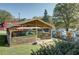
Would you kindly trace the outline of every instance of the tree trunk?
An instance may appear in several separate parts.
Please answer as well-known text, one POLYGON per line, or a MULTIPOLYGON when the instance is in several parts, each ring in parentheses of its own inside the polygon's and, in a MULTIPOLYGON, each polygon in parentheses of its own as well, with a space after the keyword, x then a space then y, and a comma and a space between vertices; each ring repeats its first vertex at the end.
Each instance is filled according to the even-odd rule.
POLYGON ((69 30, 69 28, 66 28, 67 33, 69 30))
POLYGON ((66 24, 66 30, 68 33, 69 29, 69 24, 70 23, 66 24))

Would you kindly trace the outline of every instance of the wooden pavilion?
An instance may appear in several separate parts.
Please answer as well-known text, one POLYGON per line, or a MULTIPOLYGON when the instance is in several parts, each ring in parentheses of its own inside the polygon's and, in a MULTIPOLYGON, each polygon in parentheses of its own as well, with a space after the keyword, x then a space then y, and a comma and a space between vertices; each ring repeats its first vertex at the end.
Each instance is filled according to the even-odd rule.
POLYGON ((17 26, 14 26, 7 28, 7 38, 8 44, 9 46, 17 44, 26 43, 31 43, 37 41, 39 39, 40 40, 47 39, 51 39, 52 37, 52 30, 55 29, 54 25, 52 25, 48 23, 41 20, 33 19, 35 20, 32 20, 20 22, 17 23, 17 26), (28 37, 28 34, 27 36, 23 36, 20 34, 25 33, 29 31, 30 33, 30 31, 35 32, 36 36, 28 37))

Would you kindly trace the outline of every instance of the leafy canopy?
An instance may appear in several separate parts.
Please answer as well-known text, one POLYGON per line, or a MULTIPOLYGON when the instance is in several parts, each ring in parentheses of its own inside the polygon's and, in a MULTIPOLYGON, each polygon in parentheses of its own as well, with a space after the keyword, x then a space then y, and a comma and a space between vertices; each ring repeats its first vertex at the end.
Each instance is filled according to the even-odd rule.
POLYGON ((10 13, 10 12, 4 10, 0 10, 0 23, 6 20, 12 20, 13 17, 10 13))
MULTIPOLYGON (((67 30, 68 32, 68 28, 69 28, 71 24, 77 22, 79 13, 79 4, 75 3, 60 3, 56 4, 56 5, 54 9, 54 16, 53 14, 54 20, 56 22, 53 22, 57 24, 60 19, 61 21, 59 22, 63 22, 61 24, 64 22, 63 26, 64 24, 64 26, 67 30)), ((75 24, 73 24, 73 25, 74 25, 75 24)))

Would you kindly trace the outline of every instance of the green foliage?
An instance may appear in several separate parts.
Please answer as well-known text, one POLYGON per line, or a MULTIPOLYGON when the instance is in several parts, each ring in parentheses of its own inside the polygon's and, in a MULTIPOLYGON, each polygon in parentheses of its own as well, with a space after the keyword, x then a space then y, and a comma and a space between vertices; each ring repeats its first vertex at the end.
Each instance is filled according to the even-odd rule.
POLYGON ((7 11, 3 10, 0 10, 0 22, 3 22, 5 20, 12 20, 13 16, 7 11))
POLYGON ((44 15, 44 16, 42 20, 46 22, 49 22, 49 18, 47 10, 45 8, 44 15))
POLYGON ((5 35, 0 35, 0 46, 4 46, 7 42, 7 36, 5 35))
POLYGON ((31 19, 42 19, 44 17, 42 16, 35 16, 31 19))
POLYGON ((56 28, 61 28, 59 27, 63 28, 64 27, 63 23, 64 24, 63 22, 58 22, 55 24, 56 28))
POLYGON ((35 51, 32 50, 32 53, 30 54, 35 55, 78 55, 79 53, 79 44, 77 43, 68 42, 64 42, 60 41, 62 42, 54 42, 56 43, 55 47, 54 45, 48 45, 42 46, 41 44, 41 48, 35 52, 35 51))
POLYGON ((66 31, 68 31, 68 27, 69 29, 71 23, 73 23, 73 27, 74 26, 74 22, 77 22, 78 18, 79 10, 79 4, 71 3, 60 3, 56 4, 56 5, 54 9, 54 16, 53 14, 54 20, 56 22, 53 22, 57 24, 58 21, 61 20, 60 22, 64 22, 64 24, 63 24, 66 29, 66 31))

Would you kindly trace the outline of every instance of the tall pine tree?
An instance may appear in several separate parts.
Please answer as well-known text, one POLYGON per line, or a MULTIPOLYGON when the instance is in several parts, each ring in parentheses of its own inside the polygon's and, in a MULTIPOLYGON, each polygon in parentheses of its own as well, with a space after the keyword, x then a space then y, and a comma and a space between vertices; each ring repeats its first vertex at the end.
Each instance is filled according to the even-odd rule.
POLYGON ((44 15, 44 16, 42 20, 46 22, 49 22, 49 18, 47 10, 45 8, 44 15))

